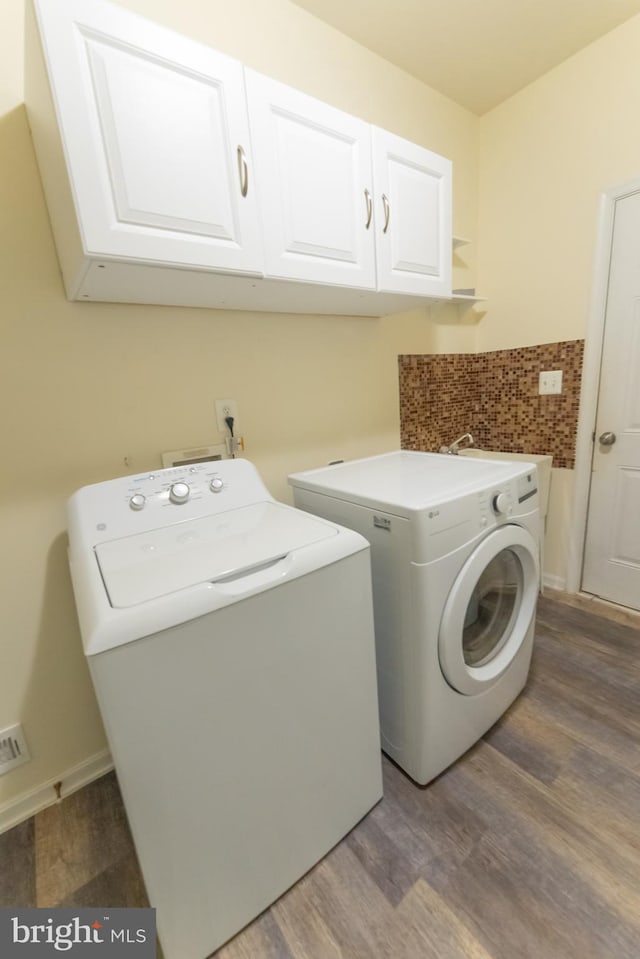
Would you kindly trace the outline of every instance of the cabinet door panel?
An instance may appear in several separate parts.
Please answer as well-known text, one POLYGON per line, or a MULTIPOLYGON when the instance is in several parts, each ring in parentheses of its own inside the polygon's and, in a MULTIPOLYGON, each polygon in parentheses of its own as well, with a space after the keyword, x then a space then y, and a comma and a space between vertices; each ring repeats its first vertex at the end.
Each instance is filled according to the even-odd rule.
POLYGON ((215 84, 207 85, 175 70, 171 71, 140 56, 132 56, 109 45, 90 43, 88 49, 111 179, 117 220, 145 226, 153 225, 180 231, 206 234, 229 240, 237 233, 231 195, 235 184, 220 149, 226 139, 221 91, 215 84), (181 169, 181 176, 175 177, 175 169, 181 169), (223 182, 226 189, 218 189, 223 182))
POLYGON ((377 223, 376 242, 379 290, 451 296, 451 164, 449 160, 382 130, 374 128, 373 139, 377 223))
POLYGON ((37 7, 43 29, 45 50, 85 246, 89 254, 120 256, 171 263, 260 273, 262 260, 255 193, 241 196, 237 154, 239 144, 249 154, 249 139, 241 64, 111 5, 64 0, 53 4, 39 1, 37 7))
POLYGON ((246 70, 250 120, 263 221, 266 273, 273 276, 373 289, 375 285, 375 261, 372 222, 367 229, 368 210, 366 190, 371 194, 370 130, 366 123, 261 75, 246 70))

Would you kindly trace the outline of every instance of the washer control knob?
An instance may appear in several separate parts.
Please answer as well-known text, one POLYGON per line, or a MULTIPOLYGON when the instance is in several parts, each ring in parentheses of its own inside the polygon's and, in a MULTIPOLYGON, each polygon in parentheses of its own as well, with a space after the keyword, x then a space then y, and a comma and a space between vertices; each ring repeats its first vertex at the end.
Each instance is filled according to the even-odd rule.
POLYGON ((492 501, 492 508, 496 514, 505 514, 510 512, 510 504, 508 495, 502 491, 493 496, 492 501))
POLYGON ((188 501, 190 494, 190 488, 185 482, 176 482, 170 486, 170 501, 176 504, 182 504, 188 501))
POLYGON ((210 483, 210 490, 215 493, 221 492, 224 486, 223 480, 219 477, 214 477, 210 483))
POLYGON ((132 510, 137 511, 142 510, 146 504, 146 500, 145 496, 141 493, 137 493, 132 495, 129 501, 129 505, 132 510))

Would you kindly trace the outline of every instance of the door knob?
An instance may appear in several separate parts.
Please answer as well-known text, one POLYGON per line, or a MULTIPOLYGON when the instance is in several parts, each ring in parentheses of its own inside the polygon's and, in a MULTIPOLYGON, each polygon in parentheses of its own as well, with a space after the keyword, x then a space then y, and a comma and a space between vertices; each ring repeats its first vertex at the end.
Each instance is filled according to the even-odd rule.
POLYGON ((616 441, 616 434, 609 431, 601 433, 598 439, 599 443, 604 446, 609 446, 613 445, 616 441))

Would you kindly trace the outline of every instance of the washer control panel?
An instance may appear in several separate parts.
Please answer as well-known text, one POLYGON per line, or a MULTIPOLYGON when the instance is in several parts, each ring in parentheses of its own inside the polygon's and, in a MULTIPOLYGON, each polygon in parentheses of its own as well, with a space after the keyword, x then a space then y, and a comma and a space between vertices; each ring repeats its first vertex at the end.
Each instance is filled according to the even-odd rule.
POLYGON ((108 540, 232 510, 256 503, 274 500, 253 465, 242 458, 185 465, 124 477, 85 487, 72 496, 69 507, 81 514, 87 540, 94 545, 108 540))
POLYGON ((189 502, 201 500, 209 494, 220 494, 225 490, 226 484, 219 470, 214 468, 213 463, 184 466, 166 469, 131 478, 131 483, 126 493, 129 508, 135 512, 159 506, 183 506, 189 502))
POLYGON ((498 515, 508 515, 513 512, 513 508, 511 504, 511 497, 509 492, 499 491, 494 494, 491 499, 491 506, 494 512, 498 515))
POLYGON ((499 486, 480 492, 479 496, 480 518, 480 526, 485 527, 508 520, 516 513, 526 512, 529 506, 523 506, 528 500, 532 500, 531 509, 537 502, 532 499, 537 496, 537 472, 533 471, 503 482, 499 486))
POLYGON ((513 512, 513 505, 512 484, 509 480, 502 483, 497 487, 486 489, 479 493, 480 527, 492 526, 506 520, 513 512))

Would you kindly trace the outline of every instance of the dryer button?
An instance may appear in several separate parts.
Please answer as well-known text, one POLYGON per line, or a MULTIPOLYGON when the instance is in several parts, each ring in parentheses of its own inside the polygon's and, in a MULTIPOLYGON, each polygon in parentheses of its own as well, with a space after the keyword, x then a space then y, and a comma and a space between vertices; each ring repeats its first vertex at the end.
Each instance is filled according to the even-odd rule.
POLYGON ((132 510, 137 511, 141 510, 145 507, 146 503, 146 499, 144 495, 140 493, 137 493, 130 497, 129 505, 132 510))
POLYGON ((493 509, 496 514, 504 514, 510 512, 510 503, 508 495, 503 492, 499 492, 492 498, 492 505, 493 509))

